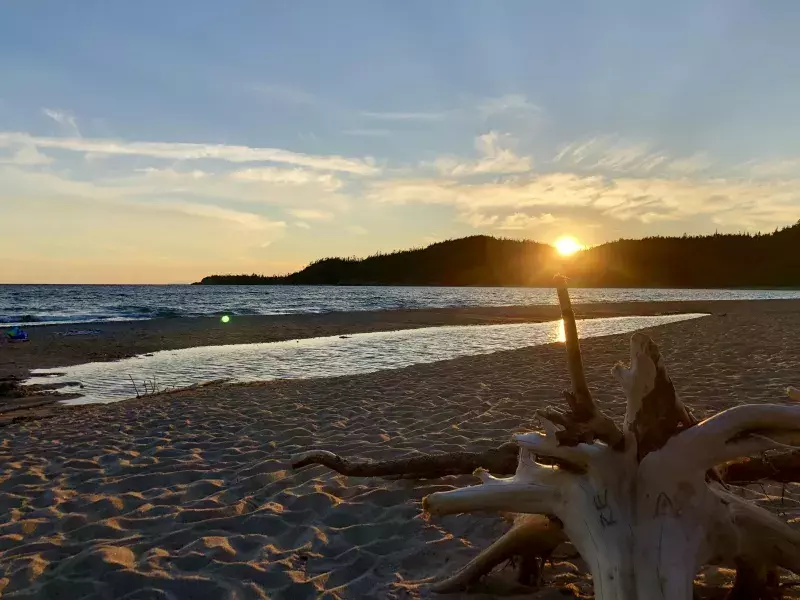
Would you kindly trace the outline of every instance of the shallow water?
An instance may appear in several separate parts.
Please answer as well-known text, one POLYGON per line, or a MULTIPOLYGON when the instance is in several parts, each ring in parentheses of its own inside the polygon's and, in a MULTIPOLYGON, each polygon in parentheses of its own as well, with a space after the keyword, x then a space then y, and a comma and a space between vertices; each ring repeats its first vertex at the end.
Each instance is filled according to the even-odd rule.
MULTIPOLYGON (((211 286, 165 285, 0 285, 0 326, 19 324, 30 326, 38 324, 120 321, 159 318, 235 315, 267 315, 398 309, 412 309, 484 306, 551 305, 557 303, 557 296, 553 288, 380 286, 372 287, 332 286, 211 286)), ((800 290, 763 290, 595 288, 570 288, 573 303, 708 300, 800 299, 800 290)))
MULTIPOLYGON (((63 391, 79 391, 84 397, 64 402, 70 404, 114 402, 135 395, 132 377, 141 392, 146 384, 158 389, 182 387, 225 378, 240 382, 290 378, 310 378, 358 374, 450 359, 563 341, 563 322, 553 322, 468 326, 447 326, 264 343, 201 347, 167 351, 111 362, 89 363, 61 369, 38 369, 34 373, 58 372, 62 375, 31 378, 27 383, 55 383, 80 382, 84 388, 78 389, 71 386, 63 391)), ((706 316, 701 313, 644 317, 632 316, 576 321, 581 338, 616 334, 706 316)))

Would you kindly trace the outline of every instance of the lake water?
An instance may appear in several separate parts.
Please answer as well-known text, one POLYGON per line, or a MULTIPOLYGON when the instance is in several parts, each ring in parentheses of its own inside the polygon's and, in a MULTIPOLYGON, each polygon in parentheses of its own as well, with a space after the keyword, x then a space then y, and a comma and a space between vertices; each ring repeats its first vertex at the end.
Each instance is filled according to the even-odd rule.
MULTIPOLYGON (((0 285, 0 326, 20 324, 29 326, 39 323, 76 323, 132 320, 165 317, 239 315, 264 315, 393 309, 445 308, 450 307, 536 305, 557 303, 556 291, 552 288, 408 287, 255 286, 206 286, 44 285, 0 285)), ((569 291, 574 303, 643 301, 794 299, 800 298, 800 290, 615 289, 574 288, 569 291)))
MULTIPOLYGON (((134 385, 140 390, 182 387, 224 378, 239 382, 292 378, 308 378, 351 375, 405 367, 412 365, 563 341, 563 325, 562 321, 471 326, 448 326, 284 341, 280 342, 201 347, 166 351, 112 362, 90 363, 56 370, 60 375, 32 377, 27 383, 57 383, 78 382, 84 387, 68 386, 61 391, 84 393, 82 398, 66 401, 70 404, 112 402, 135 396, 134 385)), ((643 317, 620 317, 577 321, 579 336, 584 338, 631 332, 643 328, 703 317, 702 313, 643 317)), ((55 371, 38 369, 33 373, 40 374, 55 371)))

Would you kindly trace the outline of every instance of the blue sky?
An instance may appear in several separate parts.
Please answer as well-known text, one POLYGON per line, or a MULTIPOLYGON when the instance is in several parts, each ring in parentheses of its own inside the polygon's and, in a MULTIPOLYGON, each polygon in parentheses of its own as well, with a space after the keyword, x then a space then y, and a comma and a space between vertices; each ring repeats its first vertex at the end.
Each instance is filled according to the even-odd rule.
POLYGON ((44 2, 6 3, 0 10, 0 205, 6 227, 0 242, 1 280, 48 282, 187 282, 213 272, 288 272, 324 255, 362 255, 478 233, 552 241, 567 233, 590 245, 624 236, 770 230, 800 218, 800 78, 798 74, 800 4, 791 1, 757 2, 395 2, 44 2))

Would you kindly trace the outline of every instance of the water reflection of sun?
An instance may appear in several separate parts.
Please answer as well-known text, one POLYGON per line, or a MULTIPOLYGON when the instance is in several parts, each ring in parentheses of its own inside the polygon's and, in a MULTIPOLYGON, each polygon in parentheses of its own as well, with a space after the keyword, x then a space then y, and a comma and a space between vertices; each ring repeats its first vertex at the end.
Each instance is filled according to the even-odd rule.
POLYGON ((563 236, 555 241, 554 245, 558 253, 563 256, 569 256, 580 250, 582 250, 584 247, 577 239, 571 236, 563 236))
POLYGON ((557 322, 555 333, 556 337, 556 342, 565 343, 566 341, 565 331, 565 327, 563 319, 562 319, 557 322))

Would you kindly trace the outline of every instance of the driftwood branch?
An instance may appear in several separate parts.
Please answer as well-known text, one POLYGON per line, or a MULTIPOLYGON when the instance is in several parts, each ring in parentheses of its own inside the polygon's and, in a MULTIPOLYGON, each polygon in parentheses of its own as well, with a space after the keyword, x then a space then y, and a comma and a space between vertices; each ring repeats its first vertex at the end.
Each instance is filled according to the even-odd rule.
POLYGON ((723 481, 732 484, 745 484, 764 480, 768 480, 780 483, 800 482, 800 453, 794 452, 789 452, 772 456, 747 457, 732 461, 718 467, 719 472, 723 481))
MULTIPOLYGON (((410 478, 426 479, 452 475, 472 474, 476 469, 483 468, 498 476, 511 475, 516 471, 518 445, 513 443, 508 443, 483 452, 471 452, 424 454, 415 456, 413 460, 425 466, 410 472, 406 468, 409 459, 378 461, 370 461, 342 457, 336 454, 320 451, 312 451, 295 457, 291 467, 297 469, 307 466, 320 464, 344 475, 359 477, 410 478)), ((766 480, 782 483, 800 482, 800 453, 789 452, 772 456, 747 457, 726 463, 718 467, 720 481, 727 484, 740 485, 766 480)))
POLYGON ((613 367, 612 373, 621 385, 627 401, 627 408, 623 426, 625 430, 633 432, 636 437, 639 459, 660 448, 673 436, 679 432, 694 425, 696 421, 680 399, 668 374, 658 346, 648 336, 636 332, 631 336, 630 368, 619 363, 613 367))
POLYGON ((555 278, 564 327, 567 362, 572 384, 572 390, 563 392, 570 412, 547 411, 543 416, 552 422, 564 426, 564 430, 558 432, 558 442, 563 445, 575 445, 579 443, 590 443, 597 438, 615 448, 620 448, 623 443, 623 433, 613 420, 597 408, 589 390, 584 371, 575 317, 568 291, 566 278, 560 275, 555 278))
POLYGON ((360 477, 397 477, 421 479, 442 477, 446 475, 465 474, 471 473, 480 467, 497 474, 513 473, 517 463, 518 447, 516 443, 510 442, 482 452, 455 452, 443 454, 427 454, 387 461, 377 461, 348 459, 327 451, 315 450, 292 457, 292 468, 297 469, 310 465, 319 464, 345 475, 360 477))
MULTIPOLYGON (((556 547, 566 539, 560 522, 542 515, 518 515, 514 520, 512 528, 505 534, 468 563, 454 575, 431 586, 432 591, 440 593, 449 593, 462 590, 478 582, 481 577, 492 570, 496 566, 518 555, 523 557, 520 579, 527 579, 531 574, 525 567, 540 556, 550 556, 556 547)), ((525 585, 538 584, 538 581, 519 581, 525 585)), ((539 574, 534 572, 537 580, 539 574)))
POLYGON ((579 341, 575 316, 569 295, 566 278, 562 276, 556 276, 557 291, 563 322, 565 337, 565 344, 567 356, 567 364, 572 384, 572 391, 567 397, 574 417, 579 420, 588 420, 594 415, 595 406, 586 381, 579 341))

